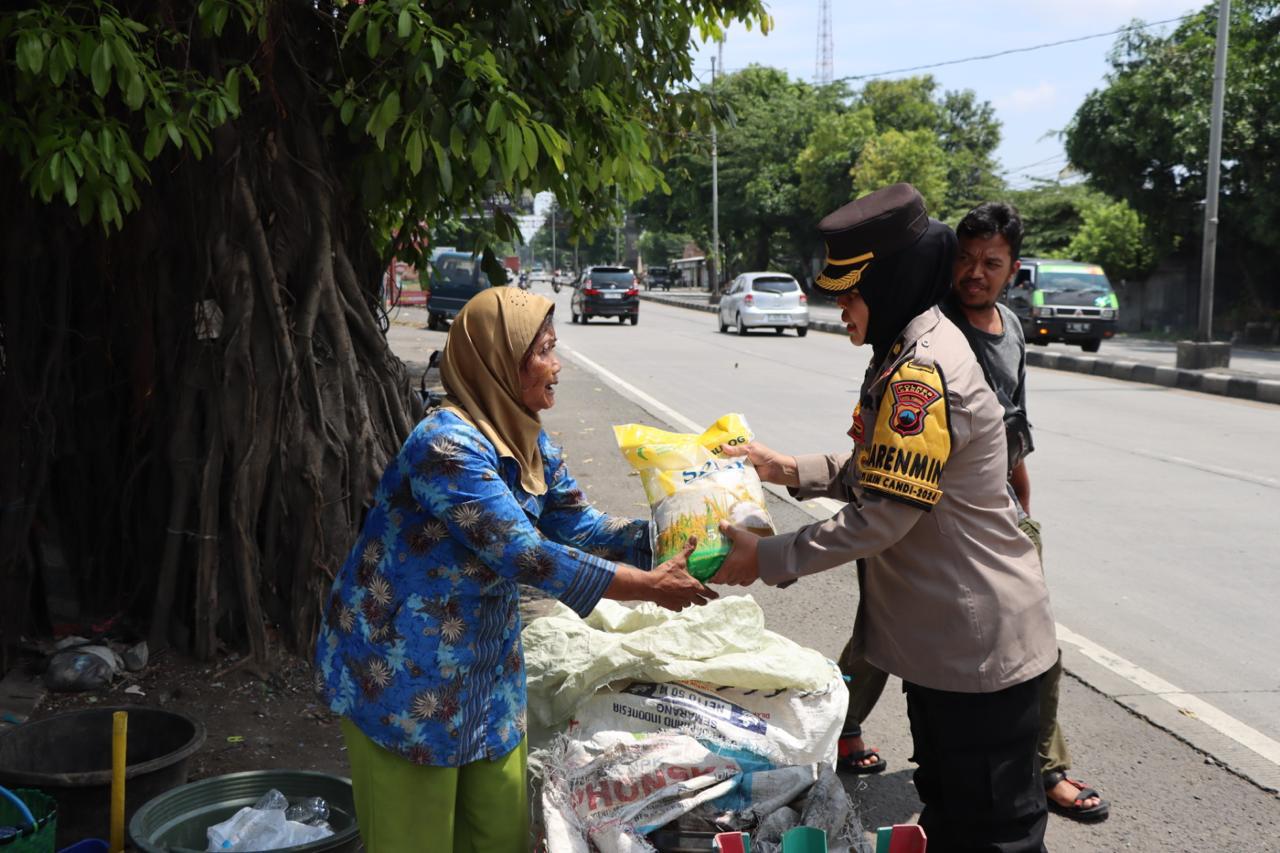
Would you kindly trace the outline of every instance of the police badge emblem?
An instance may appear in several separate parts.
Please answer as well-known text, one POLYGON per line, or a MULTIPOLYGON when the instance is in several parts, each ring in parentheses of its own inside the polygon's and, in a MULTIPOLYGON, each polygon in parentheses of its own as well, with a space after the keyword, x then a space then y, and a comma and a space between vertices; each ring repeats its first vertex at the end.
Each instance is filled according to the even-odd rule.
POLYGON ((888 425, 893 432, 903 436, 914 436, 922 433, 928 408, 943 396, 938 391, 925 382, 914 380, 899 380, 891 383, 890 388, 893 398, 893 407, 888 420, 888 425))

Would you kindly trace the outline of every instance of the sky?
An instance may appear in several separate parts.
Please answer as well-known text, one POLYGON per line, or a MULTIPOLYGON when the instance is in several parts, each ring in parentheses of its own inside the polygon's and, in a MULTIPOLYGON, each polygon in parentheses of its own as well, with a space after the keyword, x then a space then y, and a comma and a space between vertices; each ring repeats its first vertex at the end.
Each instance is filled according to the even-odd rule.
MULTIPOLYGON (((894 0, 887 2, 832 0, 833 76, 839 78, 943 62, 1115 31, 1139 18, 1148 23, 1178 18, 1206 5, 1176 0, 994 0, 983 3, 938 2, 934 0, 894 0)), ((1055 178, 1067 163, 1059 134, 1088 93, 1106 84, 1107 56, 1117 38, 1111 35, 1080 42, 916 72, 933 74, 943 90, 972 89, 980 100, 991 102, 1002 125, 1002 141, 995 155, 1010 187, 1029 186, 1035 178, 1055 178)), ((815 79, 819 0, 766 0, 775 27, 767 36, 735 24, 723 45, 723 68, 733 71, 754 63, 782 68, 795 78, 815 79)), ((709 80, 716 45, 701 45, 694 66, 700 79, 709 80)), ((1150 31, 1167 34, 1175 24, 1165 24, 1150 31)), ((912 74, 890 74, 888 80, 912 74)))

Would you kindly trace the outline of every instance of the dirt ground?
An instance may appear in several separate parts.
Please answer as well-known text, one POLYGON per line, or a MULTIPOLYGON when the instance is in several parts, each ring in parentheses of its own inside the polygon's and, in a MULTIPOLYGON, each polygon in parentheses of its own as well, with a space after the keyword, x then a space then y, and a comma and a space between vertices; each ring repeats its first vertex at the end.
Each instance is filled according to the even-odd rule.
POLYGON ((310 663, 295 656, 279 654, 268 673, 258 674, 244 658, 227 657, 208 663, 199 663, 171 651, 155 656, 144 671, 117 679, 111 689, 89 693, 49 693, 32 716, 33 720, 80 708, 124 705, 157 707, 186 714, 207 725, 206 744, 191 757, 190 780, 249 770, 284 769, 316 770, 348 776, 345 751, 336 718, 315 696, 310 663), (135 685, 143 691, 141 696, 124 692, 135 685))

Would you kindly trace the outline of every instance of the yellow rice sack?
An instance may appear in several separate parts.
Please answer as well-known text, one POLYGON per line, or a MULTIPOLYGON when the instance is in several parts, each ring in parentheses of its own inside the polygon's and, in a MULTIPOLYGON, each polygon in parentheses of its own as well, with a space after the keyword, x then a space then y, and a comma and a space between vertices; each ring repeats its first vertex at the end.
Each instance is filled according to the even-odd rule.
POLYGON ((673 433, 638 424, 614 426, 615 438, 626 460, 638 471, 651 509, 651 543, 655 565, 678 555, 691 535, 699 540, 687 566, 691 574, 705 583, 721 566, 732 545, 719 531, 719 521, 727 520, 761 535, 772 535, 775 531, 758 474, 747 458, 725 458, 720 449, 721 445, 737 446, 754 438, 742 414, 724 415, 701 434, 673 433))

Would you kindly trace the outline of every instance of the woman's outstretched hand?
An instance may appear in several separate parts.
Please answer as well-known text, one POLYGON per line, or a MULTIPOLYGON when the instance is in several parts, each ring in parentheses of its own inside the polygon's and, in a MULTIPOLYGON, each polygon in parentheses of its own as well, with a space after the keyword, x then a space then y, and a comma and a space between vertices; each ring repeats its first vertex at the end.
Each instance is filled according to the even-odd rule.
POLYGON ((705 604, 709 600, 717 598, 718 594, 688 573, 687 567, 689 557, 697 545, 697 537, 690 537, 680 554, 657 566, 648 574, 650 583, 650 594, 648 599, 669 610, 680 611, 686 606, 705 604))
POLYGON ((720 449, 724 456, 731 458, 747 457, 763 481, 785 486, 799 486, 797 463, 795 457, 779 453, 757 441, 752 441, 738 446, 722 445, 720 449))
POLYGON ((690 605, 700 605, 718 597, 717 593, 704 585, 687 572, 688 559, 698 541, 691 536, 681 553, 647 571, 623 564, 618 566, 614 579, 605 592, 605 597, 617 600, 643 600, 653 602, 666 609, 679 611, 690 605))

